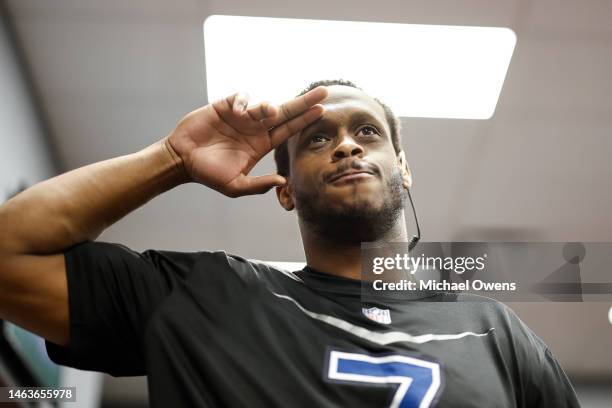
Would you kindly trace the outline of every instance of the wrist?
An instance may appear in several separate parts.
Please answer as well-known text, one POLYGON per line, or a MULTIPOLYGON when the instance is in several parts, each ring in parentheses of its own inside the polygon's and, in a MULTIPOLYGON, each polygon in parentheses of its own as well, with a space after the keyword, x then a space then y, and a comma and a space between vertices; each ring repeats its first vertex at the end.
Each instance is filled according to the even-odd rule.
POLYGON ((173 168, 172 172, 173 174, 173 178, 177 184, 182 184, 187 183, 192 181, 186 169, 184 162, 173 147, 169 140, 169 136, 167 136, 158 143, 163 156, 168 162, 168 164, 172 164, 173 168))

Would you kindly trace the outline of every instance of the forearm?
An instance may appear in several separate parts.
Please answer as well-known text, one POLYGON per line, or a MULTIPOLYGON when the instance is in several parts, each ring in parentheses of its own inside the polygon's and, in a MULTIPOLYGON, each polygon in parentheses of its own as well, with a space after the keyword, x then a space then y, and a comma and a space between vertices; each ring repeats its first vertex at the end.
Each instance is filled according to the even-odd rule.
POLYGON ((0 254, 48 254, 57 253, 79 242, 95 239, 106 228, 156 196, 180 184, 189 181, 180 164, 180 160, 166 144, 165 139, 138 152, 89 165, 66 173, 37 184, 14 197, 0 207, 0 254))

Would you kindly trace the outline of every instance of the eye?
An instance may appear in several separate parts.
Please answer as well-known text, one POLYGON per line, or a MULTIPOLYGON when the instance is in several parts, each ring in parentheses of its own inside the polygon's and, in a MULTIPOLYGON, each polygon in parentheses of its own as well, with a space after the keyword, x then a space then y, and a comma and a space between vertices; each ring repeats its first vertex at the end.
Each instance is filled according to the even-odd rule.
POLYGON ((309 140, 309 144, 320 144, 324 143, 330 139, 321 134, 315 134, 311 136, 309 140))
POLYGON ((378 135, 379 133, 377 129, 372 126, 366 125, 359 129, 359 132, 364 134, 366 136, 378 135))

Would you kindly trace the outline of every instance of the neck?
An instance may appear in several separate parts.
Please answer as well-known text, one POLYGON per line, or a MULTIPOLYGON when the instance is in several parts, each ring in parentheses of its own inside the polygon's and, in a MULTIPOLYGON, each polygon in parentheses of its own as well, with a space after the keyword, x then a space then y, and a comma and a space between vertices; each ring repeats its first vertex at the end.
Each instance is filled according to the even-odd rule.
MULTIPOLYGON (((350 279, 361 280, 362 269, 361 254, 361 242, 350 242, 344 243, 332 242, 324 237, 320 236, 300 222, 300 229, 306 257, 307 265, 312 268, 323 272, 350 279)), ((396 242, 408 242, 408 237, 404 215, 402 214, 391 228, 381 236, 374 240, 375 243, 396 242)))

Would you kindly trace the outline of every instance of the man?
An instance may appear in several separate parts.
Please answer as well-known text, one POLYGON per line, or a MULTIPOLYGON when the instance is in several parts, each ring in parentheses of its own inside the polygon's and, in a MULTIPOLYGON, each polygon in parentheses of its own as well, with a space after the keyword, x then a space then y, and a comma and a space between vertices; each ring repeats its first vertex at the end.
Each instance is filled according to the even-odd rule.
POLYGON ((152 407, 577 407, 573 389, 549 349, 508 308, 497 302, 443 293, 410 302, 386 297, 362 303, 360 245, 362 241, 393 242, 408 240, 403 214, 404 196, 413 181, 400 144, 398 123, 389 109, 347 81, 328 81, 313 84, 307 92, 277 108, 266 103, 249 107, 247 96, 239 93, 187 114, 168 137, 140 152, 77 169, 34 186, 0 206, 0 315, 46 338, 50 358, 61 364, 118 375, 147 375, 152 407), (118 244, 92 242, 104 229, 155 196, 185 182, 198 182, 231 197, 267 192, 273 187, 284 210, 296 209, 308 266, 292 274, 224 252, 185 253, 150 250, 140 254, 118 244), (274 148, 279 174, 252 177, 248 175, 257 162, 274 148), (389 321, 367 318, 364 309, 388 312, 389 321))

